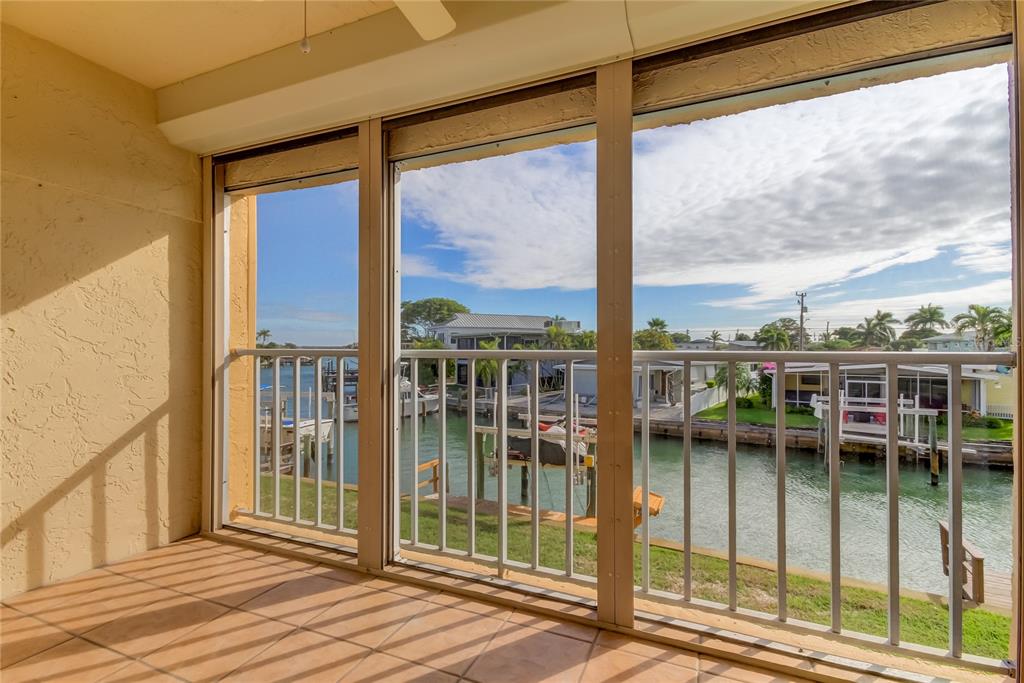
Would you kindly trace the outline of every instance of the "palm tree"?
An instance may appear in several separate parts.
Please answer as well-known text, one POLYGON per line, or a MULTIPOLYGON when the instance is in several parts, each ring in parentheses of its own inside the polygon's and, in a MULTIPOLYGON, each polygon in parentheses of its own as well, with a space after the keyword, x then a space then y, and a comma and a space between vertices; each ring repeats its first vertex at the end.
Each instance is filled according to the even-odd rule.
POLYGON ((958 335, 972 330, 975 334, 975 344, 978 350, 985 351, 990 351, 994 346, 996 339, 1005 335, 1007 330, 1011 325, 1010 318, 1004 310, 998 307, 973 304, 968 306, 968 312, 959 314, 951 319, 958 335))
POLYGON ((573 348, 581 350, 596 350, 597 346, 597 336, 596 331, 590 330, 585 330, 573 335, 572 342, 573 348))
MULTIPOLYGON (((749 363, 735 363, 735 373, 736 389, 737 395, 746 395, 752 392, 755 388, 755 381, 753 376, 750 371, 749 363)), ((715 376, 715 382, 717 386, 727 387, 728 377, 728 365, 722 364, 717 368, 715 376)))
MULTIPOLYGON (((482 382, 484 387, 489 387, 493 385, 497 376, 497 362, 492 359, 479 359, 476 363, 476 375, 482 382)), ((498 350, 498 339, 491 339, 478 341, 478 349, 485 350, 498 350)))
POLYGON ((945 320, 943 307, 929 303, 929 304, 922 306, 916 311, 905 318, 904 322, 909 325, 910 331, 924 331, 926 330, 935 331, 940 328, 945 329, 949 327, 949 323, 945 320))
POLYGON ((271 331, 268 329, 261 329, 257 331, 256 336, 257 341, 264 345, 271 336, 271 331))
POLYGON ((718 346, 722 339, 721 333, 717 330, 712 330, 708 337, 708 338, 712 343, 713 348, 717 349, 718 346))
POLYGON ((863 323, 857 325, 861 345, 866 347, 883 346, 893 340, 896 336, 893 324, 899 321, 892 313, 876 310, 876 314, 869 318, 865 318, 863 323))
POLYGON ((663 319, 659 317, 655 317, 647 321, 648 329, 655 330, 661 332, 666 332, 668 328, 667 322, 663 319))
POLYGON ((755 340, 765 348, 774 351, 781 351, 788 350, 791 346, 791 338, 787 331, 775 323, 770 323, 763 326, 755 336, 755 340))
POLYGON ((544 348, 551 349, 565 349, 570 347, 571 343, 571 335, 563 327, 556 325, 552 325, 546 328, 546 338, 541 342, 544 348))

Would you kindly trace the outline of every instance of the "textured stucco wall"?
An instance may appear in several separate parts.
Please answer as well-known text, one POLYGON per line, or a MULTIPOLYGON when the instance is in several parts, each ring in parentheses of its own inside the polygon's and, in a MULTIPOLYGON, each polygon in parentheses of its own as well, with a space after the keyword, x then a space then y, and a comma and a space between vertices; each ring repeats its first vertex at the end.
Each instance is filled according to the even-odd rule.
POLYGON ((68 576, 197 531, 200 513, 201 188, 198 158, 167 143, 155 126, 156 108, 153 91, 6 25, 2 26, 2 385, 2 592, 7 595, 68 576))
MULTIPOLYGON (((255 347, 256 249, 256 214, 257 196, 252 195, 231 197, 229 229, 229 349, 255 347)), ((253 462, 253 357, 233 359, 229 369, 229 396, 228 511, 239 508, 254 509, 252 478, 253 462)))

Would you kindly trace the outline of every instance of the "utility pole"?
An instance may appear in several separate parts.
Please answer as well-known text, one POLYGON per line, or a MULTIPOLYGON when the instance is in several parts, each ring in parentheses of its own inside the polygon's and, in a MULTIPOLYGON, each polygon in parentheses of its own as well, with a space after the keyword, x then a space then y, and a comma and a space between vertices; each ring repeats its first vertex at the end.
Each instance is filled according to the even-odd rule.
POLYGON ((805 315, 807 311, 807 307, 805 305, 806 292, 799 292, 795 292, 800 309, 799 318, 799 329, 798 346, 800 351, 804 351, 804 345, 805 315))

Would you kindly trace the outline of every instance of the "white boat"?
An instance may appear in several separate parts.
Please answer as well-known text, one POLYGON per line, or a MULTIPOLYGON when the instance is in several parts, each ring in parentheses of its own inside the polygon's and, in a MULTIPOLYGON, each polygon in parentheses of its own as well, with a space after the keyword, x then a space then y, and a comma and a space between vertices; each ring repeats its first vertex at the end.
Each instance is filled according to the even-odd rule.
MULTIPOLYGON (((272 445, 272 420, 268 410, 261 416, 260 427, 262 446, 269 449, 272 445)), ((299 436, 300 442, 306 438, 311 439, 315 438, 316 432, 316 420, 312 418, 305 418, 299 420, 299 436)), ((294 443, 294 422, 291 417, 281 419, 281 444, 285 445, 294 443)), ((320 421, 320 442, 327 443, 331 441, 335 419, 323 417, 320 421)))
MULTIPOLYGON (((427 393, 417 389, 417 411, 420 416, 438 412, 440 405, 440 396, 436 393, 427 393)), ((403 378, 401 382, 401 417, 409 417, 413 415, 413 401, 412 396, 413 386, 408 380, 403 378)), ((346 396, 343 408, 343 418, 345 422, 354 422, 358 420, 358 404, 355 397, 346 396)))

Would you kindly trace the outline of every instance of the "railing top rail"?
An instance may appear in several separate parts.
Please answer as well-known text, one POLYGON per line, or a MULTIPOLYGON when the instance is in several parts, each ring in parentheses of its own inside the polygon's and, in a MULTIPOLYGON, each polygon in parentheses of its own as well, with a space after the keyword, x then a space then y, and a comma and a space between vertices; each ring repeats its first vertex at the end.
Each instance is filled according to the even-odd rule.
POLYGON ((865 351, 769 351, 765 350, 739 351, 666 350, 662 351, 633 351, 633 361, 694 361, 749 362, 820 363, 846 363, 855 364, 876 363, 880 364, 893 363, 948 365, 1002 365, 1012 367, 1016 366, 1016 355, 1012 352, 923 352, 865 351))
POLYGON ((355 348, 307 347, 288 348, 280 347, 278 348, 236 348, 231 351, 232 356, 239 357, 252 356, 275 357, 293 357, 297 356, 310 357, 335 357, 358 358, 359 350, 355 348))
MULTIPOLYGON (((1000 365, 1010 367, 1016 367, 1016 355, 1012 352, 905 352, 883 351, 769 351, 765 350, 735 351, 672 350, 657 351, 634 350, 632 362, 681 362, 685 361, 734 362, 833 363, 866 364, 904 363, 918 365, 1000 365)), ((437 359, 492 359, 597 361, 597 352, 593 350, 545 349, 487 349, 402 349, 399 354, 404 358, 437 359)), ((358 358, 359 350, 355 348, 297 347, 293 348, 239 348, 231 351, 234 356, 292 357, 297 356, 358 358)))

